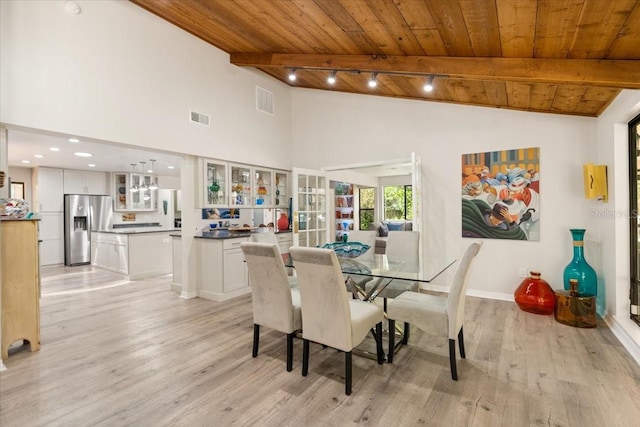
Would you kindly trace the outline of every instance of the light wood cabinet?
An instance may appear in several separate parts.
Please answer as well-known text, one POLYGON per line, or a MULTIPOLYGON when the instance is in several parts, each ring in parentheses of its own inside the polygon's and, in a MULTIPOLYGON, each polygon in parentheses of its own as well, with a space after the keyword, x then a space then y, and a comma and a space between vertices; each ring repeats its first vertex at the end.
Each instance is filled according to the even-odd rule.
POLYGON ((2 334, 1 352, 3 361, 8 358, 8 349, 12 343, 18 340, 24 340, 29 342, 31 351, 36 351, 40 349, 39 270, 37 220, 1 220, 1 237, 2 249, 1 260, 2 316, 1 320, 2 334))
POLYGON ((64 194, 81 194, 102 195, 106 195, 106 174, 102 172, 96 172, 65 169, 63 181, 64 194))

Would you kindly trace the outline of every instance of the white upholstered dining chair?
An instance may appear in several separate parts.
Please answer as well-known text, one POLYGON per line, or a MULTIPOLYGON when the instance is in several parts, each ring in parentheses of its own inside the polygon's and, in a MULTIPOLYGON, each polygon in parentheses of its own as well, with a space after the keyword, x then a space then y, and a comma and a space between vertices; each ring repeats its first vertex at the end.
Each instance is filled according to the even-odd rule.
POLYGON ((352 388, 352 350, 364 340, 369 332, 375 327, 374 337, 376 342, 378 365, 384 362, 384 354, 382 348, 382 322, 384 318, 382 308, 364 301, 351 299, 344 285, 340 264, 334 251, 329 249, 301 247, 291 247, 291 253, 295 264, 300 290, 303 321, 303 360, 302 375, 306 376, 308 372, 309 350, 310 341, 334 348, 345 353, 345 393, 350 396, 352 388))
MULTIPOLYGON (((387 308, 387 313, 389 321, 389 329, 394 330, 396 320, 411 324, 422 330, 426 330, 437 321, 445 321, 447 325, 447 332, 449 340, 449 351, 451 374, 453 380, 458 380, 457 372, 455 342, 457 338, 460 351, 461 358, 465 358, 463 330, 465 301, 467 289, 468 275, 472 262, 482 246, 482 242, 473 242, 468 246, 459 262, 450 287, 448 296, 444 297, 414 292, 406 292, 389 302, 387 308)), ((389 334, 389 345, 388 362, 393 363, 394 334, 389 334)))
POLYGON ((257 357, 259 345, 260 326, 264 326, 287 334, 287 371, 291 371, 293 362, 293 339, 296 332, 302 328, 300 296, 299 291, 291 288, 282 258, 276 244, 249 242, 243 242, 241 246, 247 265, 252 294, 253 317, 254 325, 253 348, 252 357, 257 357))
MULTIPOLYGON (((275 244, 280 252, 279 242, 275 233, 271 232, 256 232, 251 234, 250 238, 252 242, 275 244)), ((285 271, 287 272, 289 285, 294 288, 297 287, 297 279, 294 274, 293 269, 289 267, 285 267, 285 271)))

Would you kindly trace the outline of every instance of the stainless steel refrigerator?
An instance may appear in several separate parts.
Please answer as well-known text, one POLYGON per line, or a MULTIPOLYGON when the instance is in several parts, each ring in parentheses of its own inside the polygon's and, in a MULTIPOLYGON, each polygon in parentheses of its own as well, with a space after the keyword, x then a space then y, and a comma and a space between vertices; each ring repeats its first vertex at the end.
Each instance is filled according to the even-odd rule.
POLYGON ((113 210, 112 200, 111 196, 93 195, 83 195, 65 194, 64 199, 64 225, 65 247, 65 265, 70 266, 89 264, 91 260, 91 232, 111 230, 113 210))

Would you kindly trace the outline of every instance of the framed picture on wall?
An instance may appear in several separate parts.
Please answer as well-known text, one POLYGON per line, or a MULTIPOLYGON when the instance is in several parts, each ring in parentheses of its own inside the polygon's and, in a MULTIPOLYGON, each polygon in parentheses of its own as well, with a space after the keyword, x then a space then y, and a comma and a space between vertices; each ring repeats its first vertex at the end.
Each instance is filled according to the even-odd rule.
POLYGON ((462 209, 462 237, 520 240, 538 241, 540 226, 540 174, 539 147, 478 153, 462 154, 462 180, 461 187, 462 209))

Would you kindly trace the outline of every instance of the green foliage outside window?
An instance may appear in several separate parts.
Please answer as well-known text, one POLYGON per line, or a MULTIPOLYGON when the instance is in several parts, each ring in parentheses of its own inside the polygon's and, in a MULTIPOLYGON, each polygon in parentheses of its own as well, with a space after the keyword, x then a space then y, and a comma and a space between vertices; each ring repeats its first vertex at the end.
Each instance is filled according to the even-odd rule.
POLYGON ((361 230, 367 230, 370 224, 374 219, 375 197, 375 188, 359 188, 359 226, 361 230))
POLYGON ((389 220, 412 220, 413 211, 412 208, 412 186, 408 185, 402 186, 393 186, 383 187, 384 199, 384 219, 389 220))

